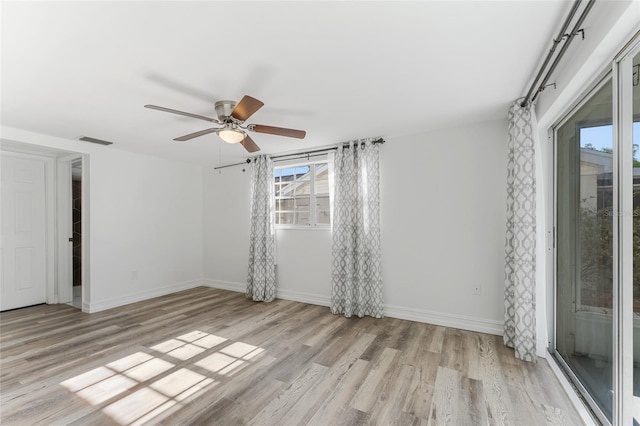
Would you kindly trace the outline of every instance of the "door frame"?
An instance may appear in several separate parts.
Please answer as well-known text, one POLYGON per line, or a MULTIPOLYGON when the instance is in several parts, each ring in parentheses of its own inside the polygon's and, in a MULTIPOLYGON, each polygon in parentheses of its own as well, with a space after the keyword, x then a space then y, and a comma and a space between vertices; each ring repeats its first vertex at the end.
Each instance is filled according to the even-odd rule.
MULTIPOLYGON (((580 93, 578 98, 548 129, 553 146, 553 155, 552 184, 553 200, 551 204, 553 219, 553 301, 553 327, 549 351, 551 355, 569 379, 572 385, 591 411, 590 415, 604 425, 611 424, 603 411, 574 371, 559 352, 557 351, 558 333, 557 325, 559 316, 557 295, 558 289, 558 253, 559 249, 558 226, 558 183, 559 179, 558 164, 558 129, 566 123, 574 113, 584 106, 602 87, 612 80, 612 71, 609 67, 595 77, 590 85, 580 93)), ((615 235, 617 227, 617 218, 614 214, 612 224, 615 235)), ((574 290, 576 298, 579 302, 580 289, 577 285, 574 290)), ((577 316, 577 301, 572 314, 577 316)), ((598 315, 590 312, 584 314, 589 316, 598 315)), ((612 85, 612 95, 616 94, 612 85)), ((613 251, 616 251, 614 243, 613 251)), ((614 147, 616 142, 614 137, 614 147)), ((615 283, 613 287, 615 293, 615 283)), ((615 166, 615 158, 613 161, 615 166)), ((616 278, 614 275, 614 283, 616 278)))
POLYGON ((62 286, 65 268, 67 274, 72 273, 72 256, 65 256, 64 248, 68 247, 69 227, 64 226, 64 220, 72 221, 70 205, 72 196, 70 186, 67 191, 59 191, 66 180, 66 174, 65 169, 68 162, 69 169, 68 173, 69 183, 71 178, 71 162, 78 159, 82 159, 82 200, 83 206, 81 214, 82 228, 82 308, 82 312, 89 312, 90 290, 90 258, 89 237, 90 233, 89 160, 89 155, 77 152, 42 146, 34 145, 6 139, 0 139, 0 155, 8 155, 26 158, 36 158, 45 162, 45 176, 46 240, 46 304, 67 303, 62 301, 66 291, 72 294, 73 281, 69 279, 68 286, 62 286), (68 216, 61 215, 59 207, 63 205, 67 205, 68 216), (60 239, 64 239, 66 243, 61 251, 60 239), (62 220, 63 226, 59 226, 62 220))
POLYGON ((634 420, 633 402, 634 394, 633 384, 634 366, 634 323, 633 300, 634 296, 633 285, 633 209, 633 169, 627 160, 633 157, 633 132, 634 114, 632 77, 633 73, 632 67, 634 58, 640 53, 640 33, 637 33, 613 60, 613 89, 614 93, 613 116, 614 153, 617 145, 617 155, 614 155, 614 188, 617 183, 617 197, 619 203, 615 204, 615 190, 614 194, 614 204, 618 209, 618 232, 614 234, 614 264, 617 269, 617 282, 614 281, 614 335, 617 339, 614 345, 614 374, 613 379, 614 401, 614 424, 631 424, 634 420))
POLYGON ((68 239, 73 236, 72 204, 73 198, 71 187, 72 183, 72 163, 82 158, 82 154, 69 154, 57 159, 56 189, 57 227, 57 253, 58 257, 57 264, 57 277, 58 303, 70 303, 73 299, 73 263, 72 245, 68 239))

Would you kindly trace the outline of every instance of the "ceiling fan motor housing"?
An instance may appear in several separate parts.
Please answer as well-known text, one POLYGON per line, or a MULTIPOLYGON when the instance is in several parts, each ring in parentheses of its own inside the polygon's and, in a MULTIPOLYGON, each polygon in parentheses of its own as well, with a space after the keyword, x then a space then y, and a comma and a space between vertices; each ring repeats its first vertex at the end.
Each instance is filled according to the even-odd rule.
POLYGON ((215 110, 219 120, 223 122, 231 120, 229 119, 236 105, 236 101, 225 100, 215 102, 215 110))

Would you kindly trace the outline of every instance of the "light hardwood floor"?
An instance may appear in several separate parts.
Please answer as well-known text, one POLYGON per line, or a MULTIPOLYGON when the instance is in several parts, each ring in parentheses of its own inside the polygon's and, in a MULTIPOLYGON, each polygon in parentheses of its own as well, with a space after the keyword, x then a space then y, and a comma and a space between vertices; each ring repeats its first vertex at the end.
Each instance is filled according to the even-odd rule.
POLYGON ((0 314, 0 389, 1 424, 92 425, 159 423, 168 424, 354 425, 358 424, 507 425, 583 424, 544 359, 534 364, 516 361, 511 350, 502 346, 502 337, 395 319, 352 318, 330 315, 329 308, 282 300, 266 304, 248 301, 243 294, 202 287, 90 315, 66 305, 37 306, 0 314))

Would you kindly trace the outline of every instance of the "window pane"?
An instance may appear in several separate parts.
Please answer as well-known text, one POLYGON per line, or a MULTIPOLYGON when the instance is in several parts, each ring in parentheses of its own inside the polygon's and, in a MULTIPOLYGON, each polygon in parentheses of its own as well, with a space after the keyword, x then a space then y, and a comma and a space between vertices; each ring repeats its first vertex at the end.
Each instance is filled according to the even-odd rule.
POLYGON ((325 211, 329 211, 330 202, 328 196, 317 196, 316 199, 316 205, 317 210, 325 211))
POLYGON ((612 97, 612 85, 610 80, 595 92, 583 106, 573 113, 563 125, 557 129, 556 147, 557 151, 557 233, 556 350, 609 419, 612 412, 612 335, 613 253, 612 174, 613 170, 612 97))
POLYGON ((286 182, 281 184, 281 187, 278 195, 281 196, 293 196, 295 192, 295 186, 296 184, 292 182, 286 182))
POLYGON ((310 178, 309 172, 310 170, 310 166, 308 165, 304 165, 306 166, 302 166, 296 167, 295 172, 296 176, 296 180, 309 180, 310 178))
POLYGON ((612 282, 612 258, 602 263, 602 255, 612 251, 612 222, 610 213, 613 209, 613 133, 612 124, 602 126, 584 127, 579 129, 580 151, 580 186, 581 258, 582 265, 580 293, 579 297, 580 307, 612 308, 612 286, 604 283, 612 282), (601 228, 606 225, 606 230, 601 228))
POLYGON ((284 168, 280 169, 281 173, 281 177, 285 180, 285 178, 290 178, 287 180, 291 180, 294 174, 294 169, 292 168, 284 168))
POLYGON ((293 198, 284 198, 286 199, 281 199, 277 201, 280 202, 276 205, 278 206, 278 210, 290 210, 290 211, 294 210, 295 206, 295 202, 293 198))
POLYGON ((328 164, 324 163, 325 164, 316 164, 315 173, 316 184, 315 188, 316 194, 329 194, 328 168, 328 164))
POLYGON ((295 209, 298 211, 304 210, 305 211, 309 211, 310 205, 310 199, 308 198, 296 198, 295 201, 295 209))
POLYGON ((279 219, 279 224, 294 224, 294 218, 295 213, 287 212, 285 213, 279 213, 280 221, 279 219))
POLYGON ((302 182, 297 182, 296 184, 295 191, 295 195, 310 195, 311 193, 311 182, 309 181, 304 181, 302 182))
POLYGON ((309 225, 310 223, 309 218, 309 212, 307 211, 305 212, 297 212, 296 215, 296 224, 303 225, 309 225))
POLYGON ((312 164, 289 167, 274 168, 274 187, 276 199, 276 224, 308 226, 318 224, 327 225, 330 221, 328 167, 328 163, 316 163, 312 164))
POLYGON ((319 211, 321 210, 317 211, 317 218, 316 223, 321 224, 330 224, 330 212, 328 211, 319 211))

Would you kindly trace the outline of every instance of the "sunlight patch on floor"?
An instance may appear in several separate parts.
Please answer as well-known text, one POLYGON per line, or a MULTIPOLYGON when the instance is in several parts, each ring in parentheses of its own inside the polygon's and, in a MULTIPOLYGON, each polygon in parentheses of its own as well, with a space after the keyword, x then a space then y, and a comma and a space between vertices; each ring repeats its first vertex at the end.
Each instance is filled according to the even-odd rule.
POLYGON ((198 390, 214 381, 202 375, 185 368, 182 368, 158 380, 149 386, 154 389, 172 398, 177 398, 182 393, 190 389, 198 390))
MULTIPOLYGON (((131 394, 120 399, 104 408, 103 412, 108 415, 120 424, 125 425, 130 424, 169 401, 169 398, 151 389, 145 387, 131 394)), ((176 404, 174 401, 173 404, 168 405, 166 408, 176 404)))
POLYGON ((227 339, 214 335, 209 334, 192 342, 193 344, 209 349, 210 349, 228 340, 227 339))
POLYGON ((88 387, 116 374, 115 372, 108 368, 101 366, 61 383, 61 385, 70 391, 75 392, 88 387))
POLYGON ((226 338, 196 330, 148 347, 150 353, 139 351, 76 376, 61 383, 63 387, 79 396, 92 405, 103 405, 102 411, 120 425, 141 424, 166 417, 217 384, 218 380, 208 375, 227 377, 239 371, 266 350, 262 348, 242 342, 234 342, 216 351, 216 347, 228 341, 226 338), (196 356, 201 359, 195 362, 190 361, 187 369, 183 364, 196 356))
POLYGON ((167 354, 175 358, 182 360, 186 360, 191 358, 199 354, 205 350, 205 349, 195 345, 190 344, 186 344, 167 353, 167 354))
POLYGON ((214 373, 220 372, 224 369, 230 366, 235 363, 237 359, 233 357, 219 353, 215 353, 195 363, 195 365, 206 369, 214 373))
POLYGON ((258 347, 241 342, 236 342, 220 350, 221 353, 227 354, 237 358, 241 358, 255 350, 258 347))
POLYGON ((114 375, 76 392, 76 394, 86 400, 93 405, 96 405, 106 401, 134 387, 138 383, 120 375, 114 375))
POLYGON ((125 371, 122 374, 139 382, 143 382, 159 375, 175 366, 176 365, 158 358, 154 358, 125 371))
POLYGON ((152 359, 155 357, 146 353, 138 352, 131 355, 105 365, 109 368, 118 372, 122 372, 152 359))
POLYGON ((184 345, 186 343, 175 339, 171 339, 151 347, 153 350, 164 353, 167 353, 171 351, 184 345))

